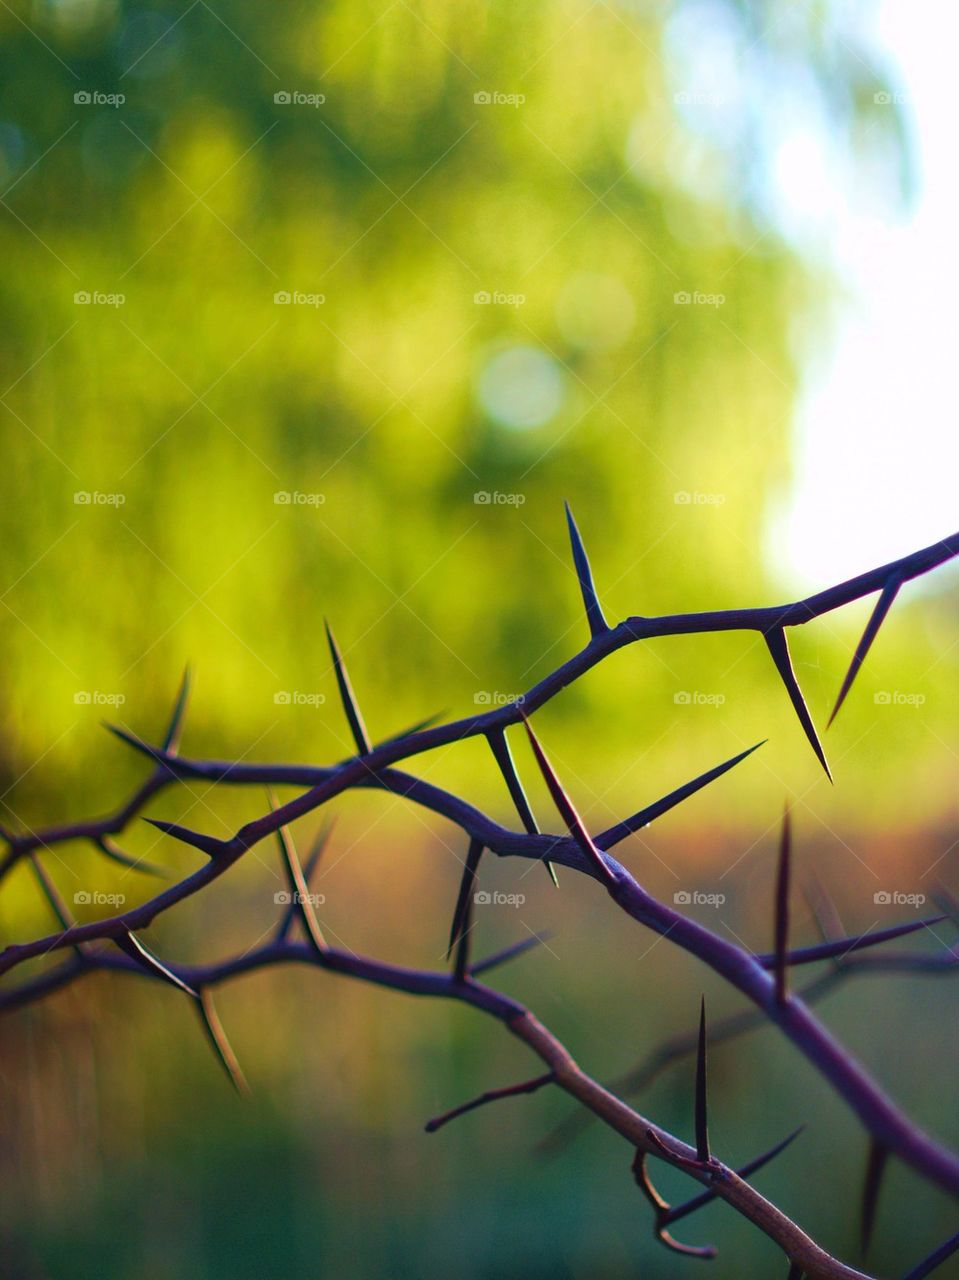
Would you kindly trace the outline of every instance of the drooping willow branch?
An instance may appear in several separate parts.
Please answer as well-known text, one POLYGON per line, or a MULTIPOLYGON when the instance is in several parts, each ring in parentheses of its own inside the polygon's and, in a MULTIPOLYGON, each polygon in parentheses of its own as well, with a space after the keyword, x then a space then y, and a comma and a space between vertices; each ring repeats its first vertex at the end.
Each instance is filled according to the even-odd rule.
MULTIPOLYGON (((451 949, 456 951, 452 983, 472 990, 466 957, 471 889, 484 851, 570 867, 600 882, 620 910, 700 958, 750 999, 764 1018, 778 1025, 856 1112, 879 1149, 902 1159, 937 1184, 959 1195, 959 1159, 909 1122, 855 1060, 822 1028, 799 995, 788 990, 791 967, 859 949, 907 931, 901 928, 868 938, 852 937, 793 951, 788 946, 790 843, 784 826, 775 914, 775 951, 769 956, 757 955, 720 937, 650 895, 608 851, 625 838, 741 762, 749 750, 713 768, 595 837, 591 837, 533 734, 527 717, 619 647, 656 636, 752 629, 762 634, 807 738, 828 775, 828 762, 789 658, 786 630, 878 590, 880 599, 843 682, 833 715, 837 713, 901 585, 959 554, 959 535, 791 605, 647 618, 633 616, 613 628, 606 624, 578 528, 567 512, 574 559, 590 630, 589 643, 514 703, 434 727, 419 726, 373 747, 340 653, 328 628, 334 672, 358 754, 332 767, 241 764, 183 759, 176 750, 186 692, 185 683, 166 736, 156 748, 124 730, 114 731, 152 760, 152 774, 125 806, 106 818, 40 832, 4 833, 9 847, 0 875, 27 856, 49 902, 54 902, 36 855, 44 846, 85 838, 111 857, 119 852, 108 842, 163 788, 178 779, 205 779, 212 783, 306 787, 301 794, 242 827, 230 840, 219 840, 167 822, 153 825, 207 855, 207 865, 128 912, 84 925, 69 923, 57 905, 59 933, 8 947, 0 954, 0 975, 34 957, 71 947, 73 955, 64 963, 0 995, 0 1007, 25 1003, 96 967, 131 967, 184 988, 198 1003, 207 1033, 227 1064, 215 1013, 201 995, 212 978, 174 971, 153 955, 136 935, 166 911, 219 879, 244 853, 269 835, 283 837, 287 825, 353 787, 376 787, 399 794, 451 820, 469 836, 471 851, 451 934, 451 949), (520 834, 504 827, 458 797, 393 766, 432 748, 485 735, 524 826, 520 834), (534 817, 509 750, 505 731, 520 720, 525 723, 536 758, 569 834, 542 834, 534 817), (91 943, 110 939, 124 955, 91 960, 91 943)), ((303 919, 314 959, 335 968, 317 922, 304 911, 303 919)), ((698 1154, 672 1152, 679 1166, 704 1177, 712 1175, 700 1142, 698 1154)), ((822 1259, 807 1262, 784 1244, 794 1263, 812 1274, 855 1274, 847 1270, 821 1271, 822 1259)), ((672 1140, 661 1136, 634 1144, 647 1154, 665 1156, 672 1140)), ((303 900, 303 885, 287 852, 285 860, 292 891, 303 900)), ((278 936, 272 953, 259 953, 259 963, 273 963, 287 943, 278 936)), ((570 1090, 593 1111, 599 1086, 589 1081, 589 1100, 570 1090)), ((559 1079, 553 1048, 541 1055, 559 1079)), ((422 989, 439 995, 430 977, 422 989)))

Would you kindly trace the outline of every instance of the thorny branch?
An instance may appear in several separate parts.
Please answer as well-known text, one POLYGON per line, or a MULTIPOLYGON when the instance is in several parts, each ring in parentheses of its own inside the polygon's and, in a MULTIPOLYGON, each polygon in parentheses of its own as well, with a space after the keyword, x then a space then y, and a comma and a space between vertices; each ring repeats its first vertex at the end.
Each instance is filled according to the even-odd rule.
MULTIPOLYGON (((865 936, 825 936, 819 946, 791 949, 788 942, 791 847, 788 812, 784 818, 774 910, 774 953, 762 956, 729 942, 651 896, 608 850, 744 760, 756 747, 725 761, 596 836, 590 835, 534 734, 528 718, 569 684, 623 646, 654 637, 737 630, 761 633, 808 741, 830 779, 827 758, 792 666, 785 631, 874 592, 881 594, 837 696, 835 718, 902 585, 959 554, 959 534, 807 598, 788 605, 627 619, 613 628, 605 621, 580 533, 567 506, 569 536, 590 632, 589 643, 514 703, 443 724, 426 721, 374 747, 330 627, 326 628, 337 684, 358 754, 333 766, 254 764, 185 759, 177 750, 189 685, 185 676, 168 729, 156 747, 117 727, 112 732, 151 760, 151 773, 125 805, 106 817, 40 831, 0 832, 9 847, 0 865, 0 879, 25 858, 60 928, 55 934, 6 947, 0 954, 0 976, 31 959, 68 949, 70 954, 22 982, 0 989, 0 1010, 19 1008, 94 972, 110 970, 166 982, 191 999, 222 1066, 239 1090, 246 1084, 213 1005, 212 988, 257 968, 290 962, 303 963, 400 991, 458 1000, 499 1019, 547 1065, 546 1075, 489 1092, 430 1123, 432 1130, 474 1107, 555 1084, 635 1147, 635 1178, 654 1209, 656 1236, 666 1245, 693 1256, 712 1257, 712 1249, 676 1244, 666 1228, 718 1195, 778 1243, 790 1260, 790 1276, 848 1278, 864 1275, 828 1255, 744 1179, 787 1145, 783 1142, 736 1173, 710 1153, 706 1124, 706 1045, 771 1020, 797 1046, 860 1118, 872 1139, 863 1204, 863 1236, 868 1235, 886 1161, 896 1155, 937 1186, 959 1195, 959 1159, 907 1119, 866 1072, 814 1017, 808 1005, 851 972, 900 968, 947 973, 959 966, 959 943, 941 955, 861 956, 861 951, 940 920, 914 922, 865 936), (523 1006, 477 981, 478 976, 535 945, 533 938, 475 965, 470 961, 469 914, 483 851, 569 867, 598 881, 622 911, 706 963, 752 1001, 754 1009, 728 1019, 708 1038, 704 1007, 698 1036, 665 1047, 639 1080, 694 1046, 697 1056, 694 1148, 660 1129, 582 1071, 562 1044, 523 1006), (323 840, 303 871, 288 825, 356 786, 386 789, 447 818, 464 831, 471 844, 450 935, 451 974, 406 969, 328 946, 310 904, 308 886, 323 840), (131 910, 82 925, 73 921, 39 859, 43 849, 85 839, 107 857, 153 872, 121 852, 113 841, 157 794, 176 781, 192 779, 231 785, 294 786, 305 790, 222 840, 154 819, 153 826, 207 855, 207 864, 131 910), (157 957, 138 935, 164 913, 216 881, 251 848, 271 834, 277 838, 293 902, 271 941, 236 958, 205 966, 173 966, 157 957), (505 827, 460 798, 393 766, 427 750, 485 735, 523 826, 522 833, 505 827), (535 820, 510 752, 505 730, 521 721, 528 732, 533 752, 568 834, 543 834, 535 820), (683 1206, 669 1207, 652 1185, 647 1165, 650 1157, 666 1160, 704 1185, 706 1192, 683 1206), (831 970, 799 992, 788 989, 793 966, 831 960, 831 970), (298 914, 307 942, 292 941, 288 934, 298 914)), ((911 1277, 925 1276, 959 1246, 957 1236, 916 1266, 911 1277)), ((636 1079, 619 1083, 625 1093, 636 1079)))

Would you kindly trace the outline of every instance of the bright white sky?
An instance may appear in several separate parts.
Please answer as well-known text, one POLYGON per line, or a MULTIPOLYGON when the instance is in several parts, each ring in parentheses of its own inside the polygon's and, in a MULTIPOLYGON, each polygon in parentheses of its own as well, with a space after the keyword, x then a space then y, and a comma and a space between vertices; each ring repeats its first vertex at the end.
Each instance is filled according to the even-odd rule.
POLYGON ((793 488, 786 504, 774 517, 770 552, 804 584, 823 585, 932 542, 959 528, 959 271, 959 146, 956 141, 955 38, 959 33, 959 13, 951 5, 923 6, 912 0, 883 0, 878 34, 897 62, 910 116, 920 189, 906 221, 837 200, 814 150, 795 140, 782 168, 781 194, 808 202, 819 194, 833 232, 833 249, 852 296, 820 367, 811 371, 796 427, 793 488))

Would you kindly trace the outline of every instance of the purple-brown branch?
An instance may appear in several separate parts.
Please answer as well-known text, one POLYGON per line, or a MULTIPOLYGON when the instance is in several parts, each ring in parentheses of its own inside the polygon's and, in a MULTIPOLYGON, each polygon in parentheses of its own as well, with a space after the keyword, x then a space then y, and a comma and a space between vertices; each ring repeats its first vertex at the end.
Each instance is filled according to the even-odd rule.
MULTIPOLYGON (((478 973, 527 948, 525 942, 481 964, 469 964, 469 911, 481 850, 563 865, 601 882, 621 911, 699 958, 749 999, 755 1010, 738 1023, 744 1030, 751 1019, 775 1022, 849 1104, 869 1132, 875 1150, 898 1156, 935 1184, 959 1195, 959 1159, 913 1125, 811 1013, 803 994, 813 995, 850 970, 883 966, 883 957, 843 957, 936 921, 913 923, 865 936, 826 939, 818 947, 788 949, 789 828, 784 822, 774 920, 774 955, 757 955, 720 937, 649 894, 608 850, 735 766, 755 748, 714 767, 595 837, 589 833, 528 723, 533 712, 616 650, 647 638, 749 629, 763 635, 805 734, 827 773, 827 760, 789 657, 786 631, 878 590, 882 594, 840 689, 835 716, 901 586, 959 554, 959 534, 793 604, 646 618, 632 617, 611 628, 605 621, 580 533, 567 507, 573 558, 589 626, 589 643, 515 702, 441 725, 426 721, 373 747, 339 649, 328 628, 334 673, 358 755, 330 767, 234 763, 184 759, 177 750, 189 683, 184 678, 169 727, 156 748, 121 728, 113 732, 151 760, 151 774, 122 807, 106 817, 47 830, 0 834, 8 843, 0 879, 22 858, 29 858, 41 891, 57 920, 59 933, 7 947, 0 955, 0 975, 31 959, 71 947, 72 955, 0 995, 0 1009, 20 1007, 96 970, 117 970, 163 981, 190 997, 226 1072, 239 1088, 243 1077, 212 1004, 210 987, 256 968, 295 960, 414 994, 453 997, 499 1018, 537 1053, 550 1070, 532 1082, 491 1092, 445 1116, 554 1082, 631 1141, 641 1156, 638 1177, 650 1189, 644 1157, 662 1157, 699 1179, 779 1242, 796 1269, 810 1276, 859 1276, 820 1250, 788 1219, 710 1155, 705 1125, 705 1019, 698 1037, 695 1150, 655 1127, 579 1070, 565 1049, 521 1006, 475 981, 478 973), (471 843, 450 941, 456 953, 451 975, 403 969, 336 950, 325 942, 309 902, 308 883, 289 834, 288 825, 357 786, 386 789, 447 818, 464 831, 471 843), (229 784, 303 787, 300 794, 222 840, 154 819, 154 826, 205 854, 206 865, 126 913, 81 925, 70 919, 38 857, 38 850, 75 840, 88 840, 104 854, 136 866, 110 842, 164 787, 186 778, 229 784), (151 951, 140 936, 158 917, 216 881, 249 850, 271 834, 278 839, 292 900, 271 943, 216 966, 170 966, 151 951), (524 829, 518 833, 496 822, 460 798, 394 767, 417 754, 477 736, 487 737, 524 829), (505 730, 522 721, 568 835, 541 833, 510 754, 505 730), (789 967, 831 959, 836 967, 801 994, 786 990, 789 967), (290 942, 289 929, 299 915, 308 943, 290 942), (111 941, 119 951, 94 945, 111 941)), ((955 947, 944 957, 898 957, 916 969, 951 972, 959 962, 955 947)))

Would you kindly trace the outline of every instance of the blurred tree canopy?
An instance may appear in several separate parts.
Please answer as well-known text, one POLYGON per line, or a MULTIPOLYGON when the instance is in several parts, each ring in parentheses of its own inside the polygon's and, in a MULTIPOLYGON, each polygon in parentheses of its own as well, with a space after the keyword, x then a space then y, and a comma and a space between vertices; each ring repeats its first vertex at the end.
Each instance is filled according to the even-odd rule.
MULTIPOLYGON (((566 547, 561 498, 572 500, 610 616, 775 599, 762 551, 768 508, 788 482, 790 421, 803 353, 828 324, 831 287, 824 265, 782 222, 771 177, 788 122, 802 118, 846 158, 852 179, 900 192, 909 166, 897 111, 875 107, 887 75, 843 4, 757 3, 371 3, 130 5, 114 0, 40 0, 3 6, 0 108, 3 375, 4 763, 11 813, 31 822, 73 806, 75 787, 90 786, 98 716, 156 725, 187 660, 201 681, 188 744, 198 750, 321 758, 347 751, 332 692, 321 618, 331 616, 380 737, 422 714, 524 689, 582 641, 584 629, 566 547)), ((806 750, 765 657, 744 637, 632 650, 556 706, 605 713, 595 762, 663 738, 645 786, 674 782, 775 730, 785 753, 806 750), (675 709, 677 691, 723 691, 725 710, 675 709)), ((817 716, 829 705, 852 634, 836 626, 797 655, 817 716)), ((936 650, 932 634, 920 640, 916 663, 936 650)))

